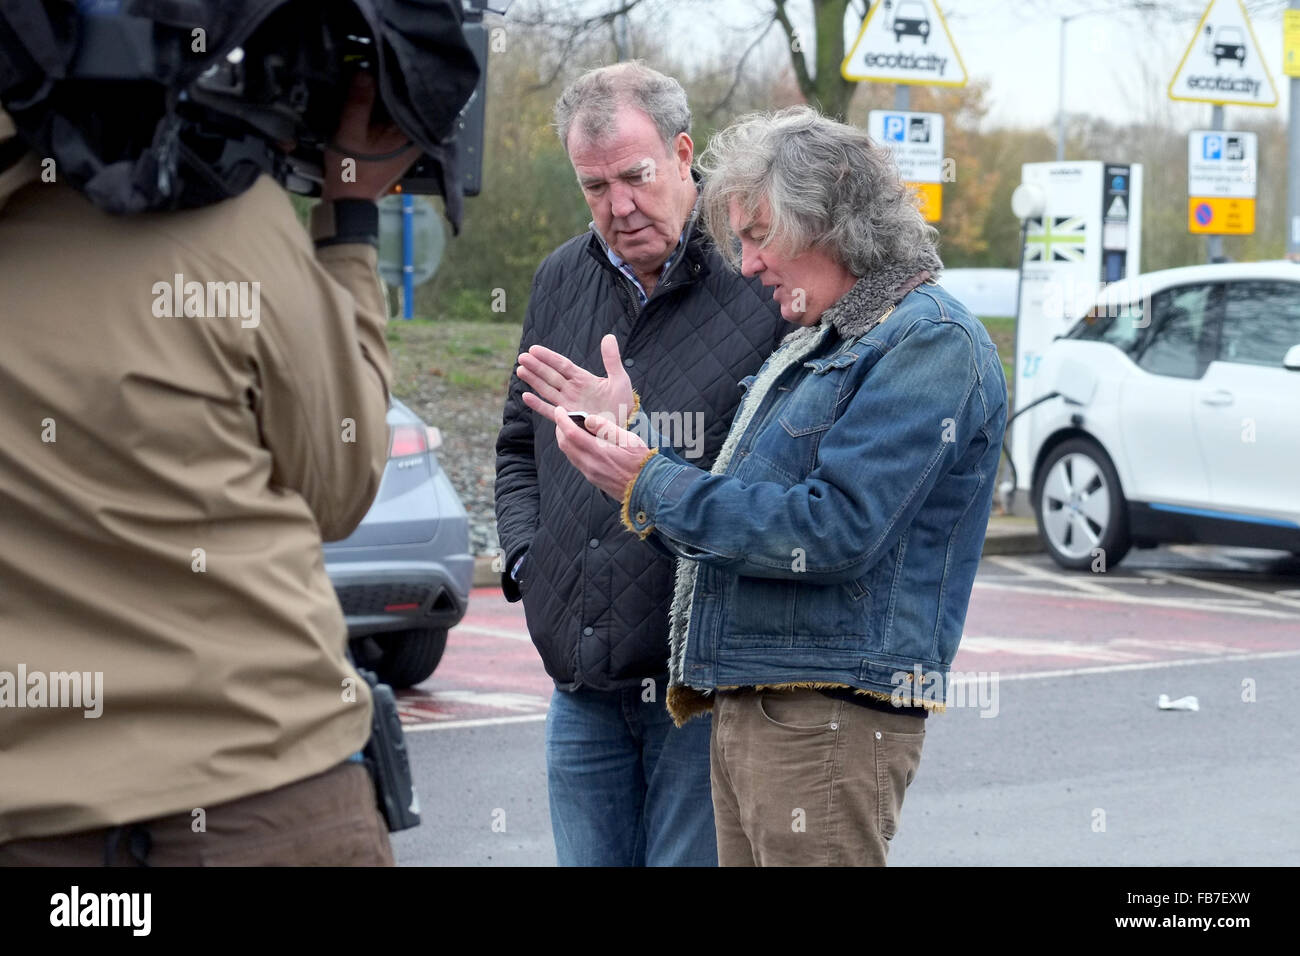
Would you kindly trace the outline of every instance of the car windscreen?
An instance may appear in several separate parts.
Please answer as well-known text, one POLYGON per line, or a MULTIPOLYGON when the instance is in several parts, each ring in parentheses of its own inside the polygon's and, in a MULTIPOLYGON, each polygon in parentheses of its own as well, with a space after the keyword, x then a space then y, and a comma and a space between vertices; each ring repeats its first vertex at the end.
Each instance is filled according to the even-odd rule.
POLYGON ((1115 304, 1104 304, 1093 308, 1062 337, 1066 339, 1103 342, 1114 346, 1130 355, 1135 353, 1144 331, 1149 325, 1144 303, 1140 301, 1135 303, 1115 304))

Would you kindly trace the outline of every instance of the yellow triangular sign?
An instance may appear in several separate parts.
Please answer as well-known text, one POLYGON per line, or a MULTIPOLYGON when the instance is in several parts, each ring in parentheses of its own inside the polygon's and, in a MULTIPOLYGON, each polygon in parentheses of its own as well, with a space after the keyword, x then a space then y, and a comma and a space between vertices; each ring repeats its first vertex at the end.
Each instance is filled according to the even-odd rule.
POLYGON ((841 67, 842 76, 850 80, 919 85, 964 86, 968 80, 967 73, 942 14, 934 0, 878 0, 869 10, 858 35, 841 67))
POLYGON ((1211 0, 1169 86, 1168 95, 1175 100, 1249 106, 1273 107, 1278 103, 1278 94, 1241 0, 1211 0))

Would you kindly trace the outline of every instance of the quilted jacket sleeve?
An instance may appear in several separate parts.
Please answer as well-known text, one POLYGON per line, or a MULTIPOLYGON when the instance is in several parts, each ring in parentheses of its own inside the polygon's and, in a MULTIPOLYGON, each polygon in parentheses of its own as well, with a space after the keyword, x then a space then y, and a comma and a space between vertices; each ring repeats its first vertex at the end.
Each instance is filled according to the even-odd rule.
MULTIPOLYGON (((495 490, 495 503, 499 541, 504 554, 504 564, 501 574, 504 595, 511 603, 522 599, 518 586, 510 573, 518 559, 526 553, 539 524, 539 496, 537 471, 534 453, 534 415, 521 400, 527 386, 512 371, 503 414, 503 424, 498 436, 495 490)), ((519 353, 526 351, 536 340, 540 314, 546 310, 544 293, 540 291, 540 277, 545 267, 545 261, 535 274, 525 315, 519 353)))

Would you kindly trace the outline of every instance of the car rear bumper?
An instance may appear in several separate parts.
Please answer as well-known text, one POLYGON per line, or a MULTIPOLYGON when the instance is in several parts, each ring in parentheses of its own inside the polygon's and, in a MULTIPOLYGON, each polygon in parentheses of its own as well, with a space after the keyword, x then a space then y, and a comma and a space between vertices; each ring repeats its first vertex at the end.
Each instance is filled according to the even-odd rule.
POLYGON ((450 628, 462 619, 466 611, 473 573, 473 557, 467 553, 442 556, 433 561, 427 560, 428 544, 385 547, 385 560, 348 562, 343 555, 333 555, 328 568, 344 613, 350 638, 409 628, 450 628))

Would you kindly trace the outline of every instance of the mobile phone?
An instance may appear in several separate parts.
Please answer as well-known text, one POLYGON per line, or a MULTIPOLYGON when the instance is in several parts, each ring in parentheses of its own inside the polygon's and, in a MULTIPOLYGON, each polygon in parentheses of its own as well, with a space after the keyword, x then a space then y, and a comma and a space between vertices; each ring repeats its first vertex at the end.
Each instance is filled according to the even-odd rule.
POLYGON ((590 413, 583 411, 570 411, 567 414, 571 421, 581 428, 586 429, 586 420, 590 413))

